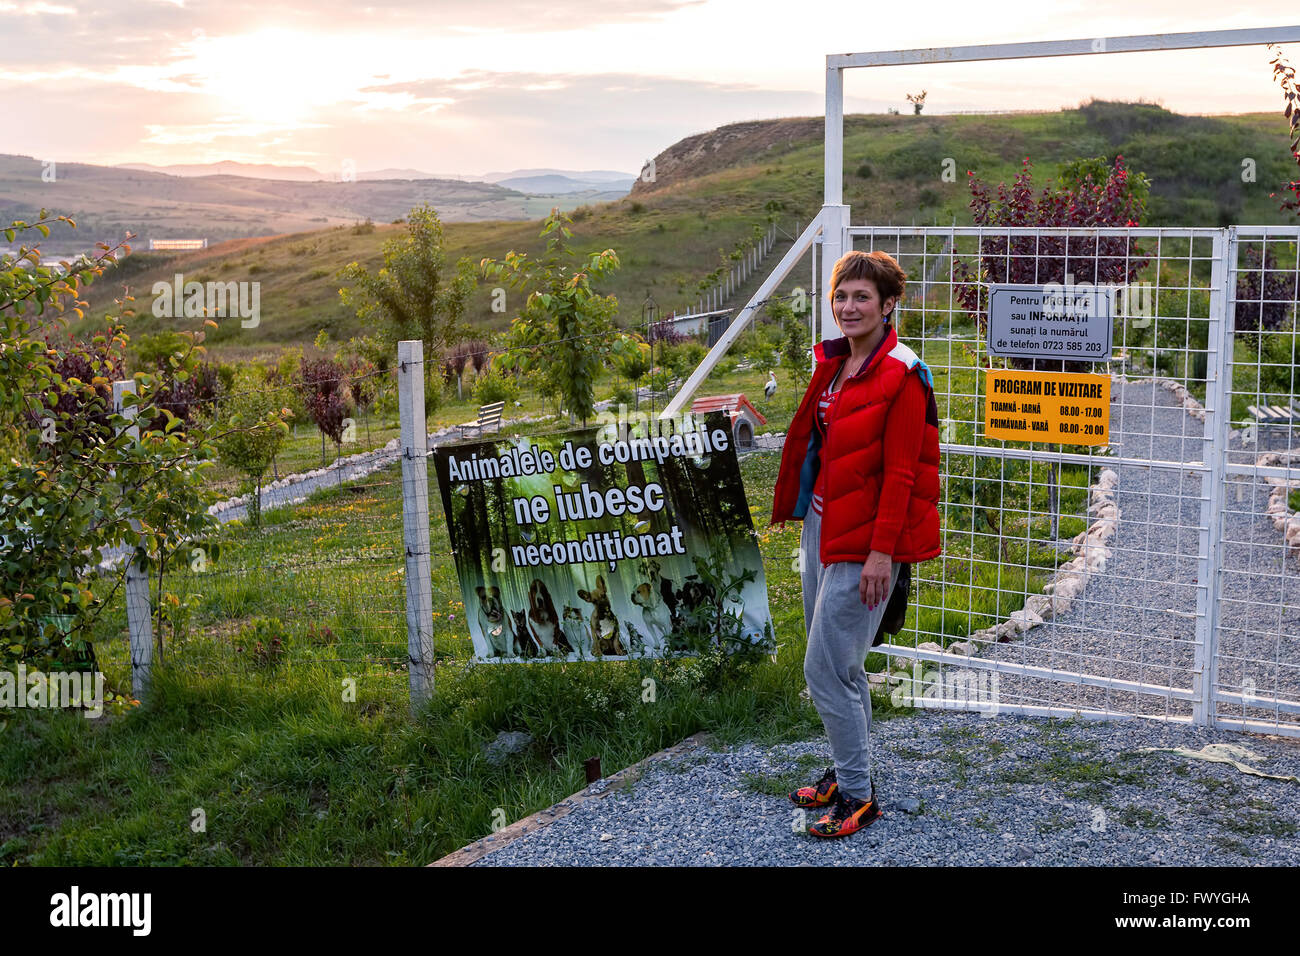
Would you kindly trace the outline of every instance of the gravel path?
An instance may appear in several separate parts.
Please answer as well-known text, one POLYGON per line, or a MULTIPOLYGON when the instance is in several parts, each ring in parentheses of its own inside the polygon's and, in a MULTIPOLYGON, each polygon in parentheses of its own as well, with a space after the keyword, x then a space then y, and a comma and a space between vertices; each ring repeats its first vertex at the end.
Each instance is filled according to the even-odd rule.
MULTIPOLYGON (((1091 576, 1081 596, 1065 614, 1026 632, 1017 641, 983 646, 982 657, 1186 689, 1193 688, 1202 479, 1194 472, 1121 464, 1115 499, 1121 514, 1105 571, 1091 576)), ((1252 686, 1258 697, 1300 700, 1300 593, 1295 557, 1285 558, 1282 537, 1266 516, 1268 486, 1262 481, 1246 480, 1227 484, 1218 685, 1225 692, 1252 686)), ((1202 424, 1184 411, 1170 392, 1153 384, 1114 384, 1111 434, 1124 456, 1190 462, 1202 459, 1202 424)), ((1001 702, 1101 709, 1130 714, 1190 716, 1192 704, 1155 695, 1000 674, 998 686, 1001 702)), ((1295 722, 1297 717, 1260 706, 1243 708, 1247 718, 1295 722)), ((1223 704, 1219 713, 1242 716, 1243 706, 1223 704)))
MULTIPOLYGON (((1300 783, 1254 777, 1231 766, 1141 749, 1231 743, 1266 758, 1253 765, 1267 773, 1300 776, 1300 740, 1142 719, 1098 722, 942 711, 921 711, 873 726, 876 785, 887 816, 865 832, 846 840, 822 842, 795 831, 799 817, 783 793, 816 778, 831 759, 825 738, 771 748, 748 745, 653 767, 627 792, 614 793, 504 847, 473 865, 829 865, 843 864, 1050 865, 1295 865, 1300 863, 1300 783)), ((1202 479, 1192 471, 1122 465, 1115 497, 1121 513, 1106 571, 1093 575, 1070 611, 1008 642, 985 647, 986 657, 1191 689, 1193 674, 1202 479)), ((1256 695, 1300 699, 1300 612, 1296 557, 1284 555, 1281 536, 1266 515, 1268 485, 1252 479, 1227 484, 1219 687, 1231 691, 1253 682, 1256 695)), ((1168 391, 1152 384, 1114 384, 1111 437, 1124 457, 1196 462, 1203 457, 1202 427, 1168 391)), ((1191 704, 1154 695, 1001 674, 998 689, 1000 702, 1088 708, 1151 716, 1191 716, 1191 704)), ((1262 706, 1244 708, 1247 717, 1295 721, 1262 706)), ((1219 713, 1241 715, 1243 707, 1224 704, 1219 713)))
POLYGON ((795 830, 802 817, 783 794, 816 779, 831 759, 826 739, 767 748, 750 744, 719 752, 703 749, 686 758, 655 764, 630 789, 582 803, 572 813, 482 858, 474 866, 551 865, 1144 865, 1300 865, 1300 784, 1243 774, 1231 766, 1165 753, 1139 753, 1143 747, 1183 747, 1197 751, 1209 743, 1230 742, 1264 758, 1254 765, 1268 774, 1300 776, 1300 740, 1225 732, 1145 720, 1096 723, 1017 716, 925 711, 873 724, 874 781, 885 815, 865 831, 840 840, 822 841, 795 830))

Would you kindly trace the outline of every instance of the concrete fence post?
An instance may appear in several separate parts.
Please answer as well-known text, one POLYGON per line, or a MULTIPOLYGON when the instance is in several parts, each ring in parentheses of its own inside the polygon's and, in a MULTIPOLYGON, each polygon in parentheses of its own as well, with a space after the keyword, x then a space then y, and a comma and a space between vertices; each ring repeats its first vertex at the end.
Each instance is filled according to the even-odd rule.
MULTIPOLYGON (((138 562, 130 561, 126 570, 125 594, 132 669, 132 693, 135 698, 144 701, 150 688, 153 657, 153 642, 148 570, 138 562)), ((113 407, 115 413, 133 421, 137 415, 136 406, 124 407, 123 396, 128 393, 137 394, 136 383, 133 379, 113 382, 113 407)), ((132 438, 139 440, 138 426, 130 425, 126 429, 132 438)), ((139 531, 138 522, 131 520, 132 527, 139 531)))
POLYGON ((398 343, 398 381, 405 559, 406 616, 408 640, 410 701, 413 710, 418 710, 430 699, 434 688, 434 652, 432 636, 432 602, 427 462, 428 446, 424 398, 425 371, 422 340, 407 340, 398 343))

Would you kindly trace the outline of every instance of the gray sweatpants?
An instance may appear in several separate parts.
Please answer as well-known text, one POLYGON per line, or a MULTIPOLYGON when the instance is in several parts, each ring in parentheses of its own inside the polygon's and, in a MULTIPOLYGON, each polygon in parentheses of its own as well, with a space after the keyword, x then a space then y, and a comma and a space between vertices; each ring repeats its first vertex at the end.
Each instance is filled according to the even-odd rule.
POLYGON ((866 801, 872 794, 870 743, 872 705, 864 664, 902 564, 894 561, 886 597, 871 610, 859 598, 859 582, 864 563, 838 562, 822 566, 819 557, 820 516, 809 506, 801 532, 802 572, 805 622, 808 635, 804 672, 810 693, 826 730, 833 754, 839 791, 866 801))

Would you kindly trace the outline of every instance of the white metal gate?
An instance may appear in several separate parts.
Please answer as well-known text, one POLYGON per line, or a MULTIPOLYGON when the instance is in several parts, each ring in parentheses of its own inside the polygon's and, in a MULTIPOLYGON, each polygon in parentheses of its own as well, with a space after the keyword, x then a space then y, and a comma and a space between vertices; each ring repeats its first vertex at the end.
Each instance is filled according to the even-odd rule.
POLYGON ((1297 289, 1300 285, 1300 227, 1238 227, 1227 230, 1224 240, 1229 268, 1229 347, 1224 348, 1216 402, 1229 413, 1221 416, 1214 437, 1216 481, 1210 511, 1217 541, 1216 584, 1211 603, 1210 723, 1244 729, 1300 736, 1300 536, 1300 521, 1289 492, 1300 483, 1300 392, 1296 378, 1297 289))
POLYGON ((900 335, 942 378, 945 559, 923 565, 914 577, 915 624, 909 639, 881 649, 912 669, 890 685, 919 705, 1110 718, 1140 716, 1300 735, 1300 611, 1293 544, 1300 547, 1300 519, 1286 503, 1292 482, 1300 485, 1300 449, 1293 454, 1295 294, 1297 228, 1159 229, 918 228, 850 226, 850 208, 843 204, 843 74, 846 69, 1236 46, 1300 41, 1300 25, 1261 28, 827 55, 824 205, 662 413, 678 414, 760 307, 811 253, 814 318, 823 339, 840 334, 821 296, 838 256, 854 246, 888 251, 908 270, 910 298, 899 307, 900 335), (1114 322, 1114 361, 1088 365, 1112 376, 1111 446, 1072 454, 1052 446, 986 441, 981 428, 982 337, 955 293, 968 286, 954 274, 954 263, 996 262, 999 252, 1031 261, 1036 282, 1067 281, 1060 273, 1129 272, 1137 283, 1114 322), (1088 488, 1081 503, 1063 474, 1086 469, 1088 488), (1234 334, 1237 310, 1246 307, 1260 329, 1234 334), (1049 547, 1069 547, 1069 561, 1043 558, 1049 547))
POLYGON ((914 580, 915 630, 886 652, 906 669, 891 678, 891 689, 916 706, 1098 717, 1141 716, 1300 734, 1300 597, 1296 557, 1284 535, 1300 546, 1300 523, 1277 509, 1289 480, 1300 486, 1300 449, 1294 449, 1290 419, 1252 428, 1248 407, 1290 408, 1295 396, 1293 369, 1297 229, 1065 229, 915 228, 851 226, 844 248, 882 249, 898 259, 919 286, 899 310, 900 335, 934 370, 942 423, 944 558, 918 567, 914 580), (1018 258, 1035 283, 1058 281, 1075 271, 1095 277, 1103 251, 1114 272, 1128 277, 1114 325, 1114 361, 1082 363, 1074 369, 1111 376, 1111 445, 1072 453, 1057 445, 994 441, 983 437, 983 366, 988 364, 982 333, 960 301, 959 265, 1018 258), (1267 329, 1251 337, 1254 360, 1232 328, 1239 300, 1251 293, 1267 329), (1273 249, 1263 286, 1250 284, 1247 240, 1273 249), (1088 492, 1075 491, 1070 505, 1061 471, 1086 468, 1088 492), (1049 551, 1070 551, 1062 566, 1053 569, 1049 551))
MULTIPOLYGON (((881 647, 895 668, 889 689, 916 706, 1100 718, 1147 717, 1300 735, 1300 562, 1284 536, 1300 547, 1300 518, 1279 510, 1291 482, 1300 488, 1300 444, 1288 419, 1259 424, 1250 410, 1291 408, 1296 396, 1294 369, 1298 227, 1054 229, 1042 228, 849 226, 839 248, 883 249, 909 273, 909 293, 896 313, 900 335, 934 371, 942 427, 944 558, 917 567, 913 585, 914 624, 894 644, 881 647), (1112 377, 1110 446, 1066 451, 1059 445, 995 442, 983 436, 983 367, 988 364, 983 334, 962 301, 961 263, 978 269, 1013 259, 1038 283, 1106 273, 1130 278, 1118 296, 1112 360, 1078 368, 1112 377), (1258 334, 1233 333, 1257 315, 1258 334)), ((816 222, 754 297, 755 304, 773 293, 806 251, 820 246, 816 222)), ((737 321, 673 401, 682 403, 746 323, 737 321)))

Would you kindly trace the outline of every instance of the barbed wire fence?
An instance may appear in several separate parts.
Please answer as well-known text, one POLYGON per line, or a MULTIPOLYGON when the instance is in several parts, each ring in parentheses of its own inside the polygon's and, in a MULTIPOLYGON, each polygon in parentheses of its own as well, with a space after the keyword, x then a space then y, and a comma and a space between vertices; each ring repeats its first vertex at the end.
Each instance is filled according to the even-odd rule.
MULTIPOLYGON (((1219 718, 1284 729, 1295 723, 1291 686, 1300 670, 1287 651, 1294 610, 1289 552, 1300 544, 1293 462, 1295 286, 1300 277, 1293 230, 1242 236, 1231 249, 1210 246, 1214 231, 1147 230, 1146 270, 1154 300, 1139 313, 1116 316, 1116 359, 1100 367, 1114 379, 1118 442, 1083 454, 1020 452, 981 437, 983 341, 977 326, 956 301, 956 261, 986 258, 990 236, 938 228, 873 230, 858 237, 895 255, 918 286, 897 314, 900 337, 923 355, 939 382, 945 560, 913 576, 913 616, 890 662, 946 671, 965 667, 1001 675, 1004 697, 1027 709, 1090 706, 1101 713, 1177 717, 1189 711, 1197 679, 1213 683, 1210 704, 1219 718), (1169 592, 1168 607, 1080 589, 1073 614, 1056 613, 1049 629, 1029 615, 1046 599, 1058 611, 1071 581, 1103 570, 1088 562, 1116 544, 1090 539, 1078 571, 1054 555, 1107 521, 1128 535, 1129 583, 1169 592), (1221 537, 1223 583, 1223 641, 1211 676, 1198 678, 1193 653, 1205 654, 1209 590, 1192 579, 1206 555, 1165 553, 1160 535, 1221 537), (1229 475, 1224 490, 1207 486, 1207 454, 1221 425, 1229 475), (1073 696, 1048 674, 1065 672, 1052 656, 1088 673, 1073 696), (1234 340, 1237 352, 1220 395, 1212 365, 1234 340), (1178 399, 1168 410, 1157 392, 1133 390, 1149 380, 1178 399), (1218 494, 1222 525, 1199 513, 1218 494), (1098 491, 1099 475, 1114 468, 1118 487, 1098 491), (1158 567, 1167 558, 1185 570, 1170 576, 1158 567), (1208 407, 1211 426, 1193 420, 1208 407)), ((329 666, 344 676, 370 673, 408 684, 414 702, 426 698, 438 668, 466 666, 475 660, 447 525, 426 461, 437 444, 575 427, 557 395, 543 394, 535 376, 512 376, 518 396, 506 404, 499 429, 463 435, 458 425, 474 416, 478 396, 452 403, 443 362, 405 351, 390 369, 366 372, 378 397, 355 414, 353 443, 337 443, 321 468, 315 432, 300 433, 280 457, 280 475, 263 488, 261 527, 251 526, 247 494, 217 507, 228 533, 218 556, 191 548, 146 579, 130 578, 114 634, 136 636, 134 656, 144 673, 155 661, 216 674, 232 667, 329 666), (414 422, 425 395, 437 395, 422 426, 414 422)), ((640 324, 624 327, 650 346, 648 365, 629 375, 623 362, 605 362, 597 387, 597 411, 658 414, 711 341, 739 314, 725 298, 715 313, 679 315, 646 308, 640 324)), ((740 453, 768 458, 781 452, 781 430, 798 398, 787 367, 775 401, 750 393, 751 402, 776 414, 740 453)), ((697 392, 736 391, 737 371, 759 384, 750 357, 762 351, 763 335, 755 328, 697 392)), ((539 345, 489 347, 492 356, 527 348, 544 361, 568 341, 609 336, 603 332, 539 345)), ((796 305, 811 298, 798 288, 749 304, 755 315, 774 302, 796 305)), ((765 560, 782 559, 774 532, 764 533, 765 560)))
MULTIPOLYGON (((371 392, 346 419, 332 423, 337 442, 311 420, 294 419, 293 430, 256 492, 228 463, 216 462, 208 480, 226 496, 211 508, 223 527, 217 543, 187 542, 147 570, 106 562, 127 577, 124 600, 107 612, 97 633, 101 661, 130 669, 134 696, 146 695, 152 670, 158 663, 200 674, 228 673, 241 666, 259 670, 325 665, 344 675, 407 675, 413 703, 427 699, 437 668, 466 666, 474 659, 453 554, 435 482, 429 482, 426 462, 436 444, 465 438, 459 425, 475 414, 472 387, 460 402, 443 356, 430 364, 418 342, 403 342, 392 367, 313 381, 313 386, 371 392), (425 395, 435 398, 425 420, 425 395)), ((623 328, 649 345, 651 368, 631 378, 618 363, 606 363, 598 388, 596 411, 620 412, 619 403, 654 416, 681 381, 683 369, 670 367, 666 358, 708 335, 706 324, 693 335, 674 331, 679 316, 650 312, 641 324, 623 328)), ((489 438, 521 431, 577 427, 555 396, 541 393, 535 376, 511 376, 520 396, 506 406, 498 429, 474 437, 489 438)), ((207 398, 167 398, 166 407, 182 417, 226 421, 229 410, 256 389, 238 388, 207 398)), ((525 348, 544 359, 568 341, 609 338, 602 332, 530 346, 492 346, 487 359, 525 348)), ((135 382, 123 382, 117 391, 133 390, 135 382)))

